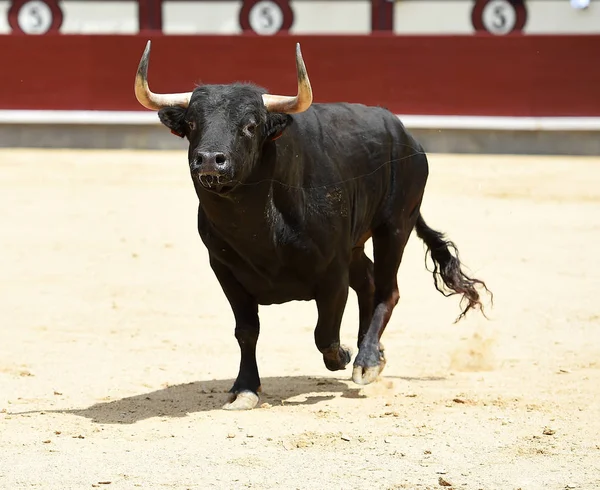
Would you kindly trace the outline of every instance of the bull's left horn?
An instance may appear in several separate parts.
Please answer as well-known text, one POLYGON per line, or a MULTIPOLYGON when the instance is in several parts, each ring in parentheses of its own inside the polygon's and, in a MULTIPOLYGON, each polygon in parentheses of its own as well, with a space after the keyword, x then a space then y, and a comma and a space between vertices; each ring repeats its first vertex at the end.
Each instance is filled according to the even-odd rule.
POLYGON ((299 113, 307 110, 312 103, 312 90, 300 49, 300 44, 296 43, 296 60, 298 87, 298 92, 296 96, 286 96, 266 94, 263 95, 263 101, 265 106, 269 112, 276 112, 292 114, 293 113, 299 113))
POLYGON ((147 78, 151 42, 149 39, 139 63, 135 81, 135 94, 138 101, 141 105, 151 110, 159 110, 165 107, 179 106, 184 108, 188 107, 192 92, 167 94, 157 94, 152 92, 149 88, 147 78))

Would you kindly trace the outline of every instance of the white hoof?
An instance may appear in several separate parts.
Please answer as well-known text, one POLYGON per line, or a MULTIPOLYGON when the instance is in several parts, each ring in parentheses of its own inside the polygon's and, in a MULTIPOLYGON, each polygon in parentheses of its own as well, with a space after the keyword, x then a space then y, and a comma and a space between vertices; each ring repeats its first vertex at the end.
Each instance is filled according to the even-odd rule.
POLYGON ((232 395, 232 399, 222 407, 225 410, 251 410, 258 404, 259 398, 256 394, 250 391, 242 391, 236 395, 232 395))
POLYGON ((378 366, 369 367, 365 368, 362 366, 354 366, 352 376, 352 380, 357 384, 362 385, 366 385, 371 383, 375 381, 383 370, 387 361, 383 358, 378 366))

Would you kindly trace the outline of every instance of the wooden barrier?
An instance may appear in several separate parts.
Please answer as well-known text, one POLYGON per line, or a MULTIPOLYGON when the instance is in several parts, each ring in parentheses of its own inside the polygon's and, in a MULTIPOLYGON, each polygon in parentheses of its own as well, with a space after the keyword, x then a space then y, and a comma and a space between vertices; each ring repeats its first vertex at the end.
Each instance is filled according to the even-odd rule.
POLYGON ((129 36, 80 35, 0 36, 0 62, 1 70, 0 110, 145 110, 136 101, 133 91, 134 74, 147 39, 152 39, 152 52, 149 73, 150 86, 155 91, 189 91, 198 83, 228 83, 234 81, 252 81, 275 93, 296 93, 294 44, 300 42, 315 96, 315 102, 351 101, 384 106, 396 113, 427 115, 544 116, 600 116, 600 35, 561 36, 485 35, 463 36, 397 36, 386 34, 363 36, 293 36, 285 34, 267 37, 251 35, 229 36, 170 36, 143 33, 129 36))

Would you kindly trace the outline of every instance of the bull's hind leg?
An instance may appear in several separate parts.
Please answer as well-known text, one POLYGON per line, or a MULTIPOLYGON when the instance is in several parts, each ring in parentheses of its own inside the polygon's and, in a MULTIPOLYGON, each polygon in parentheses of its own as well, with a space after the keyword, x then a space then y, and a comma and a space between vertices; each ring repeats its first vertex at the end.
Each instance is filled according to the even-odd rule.
POLYGON ((211 259, 211 265, 233 310, 235 321, 235 336, 239 344, 241 355, 239 371, 237 378, 230 390, 231 395, 229 402, 222 407, 227 410, 248 410, 254 408, 259 401, 260 381, 256 358, 256 347, 259 334, 259 328, 258 305, 254 298, 243 288, 227 268, 217 261, 211 259))
POLYGON ((316 346, 322 354, 325 365, 329 370, 334 371, 344 369, 351 359, 351 353, 350 349, 340 344, 340 328, 348 294, 348 270, 334 270, 329 272, 319 286, 315 299, 318 311, 318 319, 314 334, 316 346))
POLYGON ((386 364, 383 348, 380 342, 381 337, 391 316, 393 310, 399 299, 399 294, 397 282, 397 274, 404 250, 414 223, 412 222, 401 228, 391 223, 385 224, 373 231, 374 269, 374 283, 375 287, 373 315, 368 329, 360 342, 358 354, 354 362, 353 381, 359 384, 368 384, 375 380, 386 364))
POLYGON ((364 252, 364 247, 353 249, 352 260, 350 267, 350 286, 356 292, 359 310, 359 327, 357 345, 360 346, 369 328, 373 315, 375 286, 374 283, 374 268, 373 263, 364 252))

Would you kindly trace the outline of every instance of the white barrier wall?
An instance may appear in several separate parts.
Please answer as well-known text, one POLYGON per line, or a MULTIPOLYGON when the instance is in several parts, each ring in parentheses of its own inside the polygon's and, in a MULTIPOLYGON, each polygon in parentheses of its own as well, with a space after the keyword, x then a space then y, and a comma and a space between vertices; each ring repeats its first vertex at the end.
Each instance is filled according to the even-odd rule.
POLYGON ((8 13, 10 6, 10 2, 5 0, 0 0, 0 34, 11 34, 11 29, 8 20, 8 13))
MULTIPOLYGON (((143 5, 154 7, 162 16, 162 29, 165 34, 240 34, 244 28, 252 28, 260 34, 272 34, 284 28, 295 34, 370 34, 372 27, 372 9, 374 5, 371 0, 179 0, 154 0, 143 5)), ((386 10, 388 29, 393 25, 393 32, 399 35, 473 34, 476 30, 473 12, 485 28, 496 34, 506 34, 515 25, 521 26, 524 34, 600 34, 600 0, 592 0, 586 9, 574 9, 570 0, 525 0, 526 9, 517 12, 508 0, 394 0, 392 9, 386 10)), ((66 34, 134 34, 139 32, 139 0, 18 0, 14 2, 0 0, 0 34, 10 34, 12 30, 9 15, 11 5, 18 5, 13 10, 13 28, 16 19, 22 31, 28 34, 43 34, 53 29, 66 34), (54 22, 62 12, 62 22, 54 22)))
POLYGON ((589 7, 586 9, 576 9, 571 6, 568 0, 561 1, 553 0, 531 0, 527 2, 528 14, 528 21, 524 29, 524 33, 539 34, 600 34, 600 0, 591 0, 589 7))
POLYGON ((162 8, 163 30, 164 34, 192 34, 196 33, 213 34, 237 34, 242 31, 238 17, 242 2, 234 1, 202 1, 198 2, 180 1, 168 1, 163 2, 162 8))
POLYGON ((67 34, 134 34, 139 32, 138 11, 138 4, 137 0, 114 1, 106 2, 91 1, 83 2, 75 0, 67 0, 59 3, 64 17, 60 32, 67 34))
POLYGON ((430 35, 441 34, 471 34, 475 32, 471 19, 471 11, 473 7, 473 2, 468 0, 396 0, 394 10, 394 33, 399 34, 426 34, 430 35))

